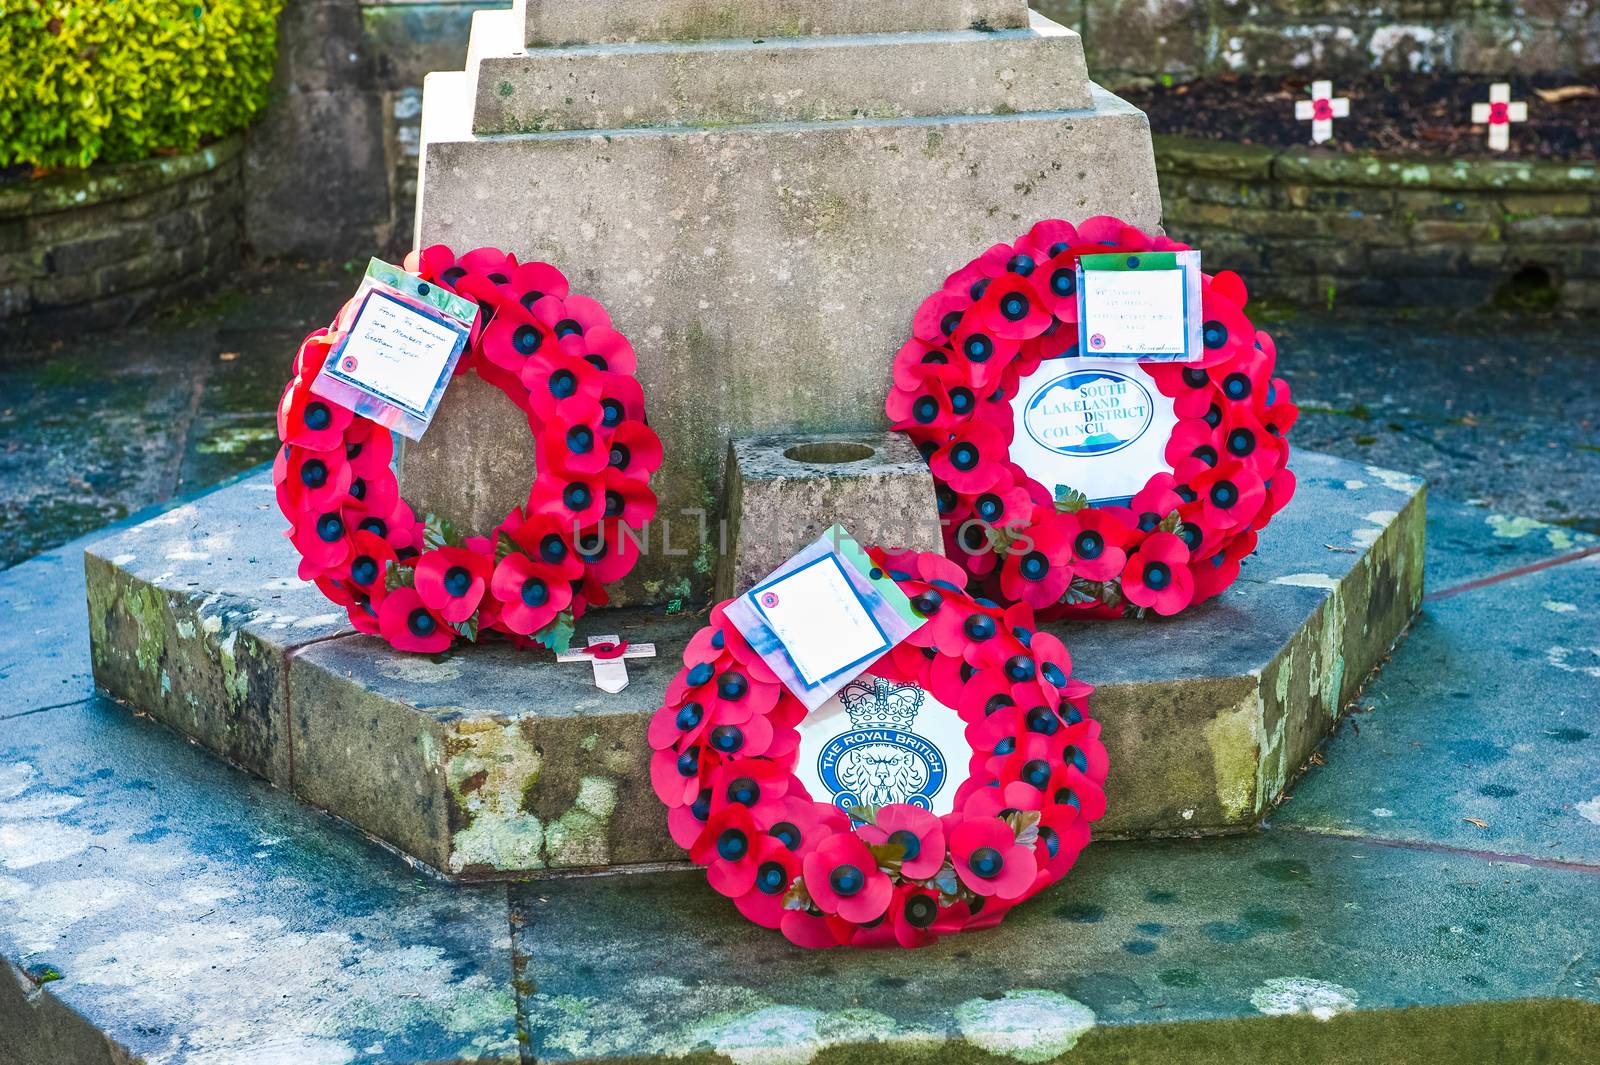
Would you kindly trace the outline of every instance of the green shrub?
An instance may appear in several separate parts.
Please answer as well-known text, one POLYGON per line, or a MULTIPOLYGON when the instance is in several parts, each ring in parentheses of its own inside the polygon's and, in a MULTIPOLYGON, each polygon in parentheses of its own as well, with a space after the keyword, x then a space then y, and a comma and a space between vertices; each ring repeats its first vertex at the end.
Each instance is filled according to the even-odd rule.
POLYGON ((265 103, 276 52, 276 20, 281 0, 0 0, 0 165, 27 164, 42 168, 82 167, 96 161, 132 161, 166 151, 186 152, 245 127, 265 103))

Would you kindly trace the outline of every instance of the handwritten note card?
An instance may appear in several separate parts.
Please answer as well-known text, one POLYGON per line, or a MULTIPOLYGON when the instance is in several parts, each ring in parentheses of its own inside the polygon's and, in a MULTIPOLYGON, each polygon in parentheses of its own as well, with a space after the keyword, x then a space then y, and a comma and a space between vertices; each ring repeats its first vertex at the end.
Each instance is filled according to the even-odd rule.
POLYGON ((1122 358, 1167 361, 1190 361, 1199 355, 1199 265, 1197 252, 1083 256, 1079 268, 1081 354, 1085 357, 1122 358))
POLYGON ((420 415, 427 410, 428 403, 458 343, 460 331, 419 312, 382 291, 370 292, 338 357, 337 374, 363 390, 420 415))
POLYGON ((749 594, 760 614, 775 633, 807 685, 815 685, 856 663, 874 658, 888 649, 889 642, 842 570, 836 555, 825 555, 811 563, 757 587, 749 594))

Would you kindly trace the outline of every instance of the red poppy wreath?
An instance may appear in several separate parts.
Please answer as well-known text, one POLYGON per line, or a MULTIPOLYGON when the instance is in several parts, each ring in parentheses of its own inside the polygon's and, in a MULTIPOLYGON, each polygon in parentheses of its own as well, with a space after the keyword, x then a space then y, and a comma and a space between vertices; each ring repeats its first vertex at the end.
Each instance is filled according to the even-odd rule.
POLYGON ((916 311, 912 337, 896 355, 886 410, 892 424, 912 437, 933 470, 947 553, 975 580, 974 588, 1003 601, 1027 603, 1044 617, 1173 614, 1216 595, 1233 582, 1262 529, 1295 491, 1286 436, 1298 413, 1285 382, 1274 377, 1275 346, 1246 316, 1246 285, 1231 271, 1202 276, 1201 290, 1203 357, 1187 364, 1080 358, 1075 267, 1080 255, 1188 250, 1188 246, 1103 216, 1074 225, 1058 220, 1041 222, 1013 244, 995 246, 957 272, 916 311), (1059 476, 1069 449, 1044 436, 1048 411, 1076 421, 1080 455, 1096 457, 1126 445, 1114 432, 1100 432, 1093 411, 1103 403, 1137 415, 1139 433, 1169 429, 1164 439, 1151 435, 1149 461, 1157 470, 1116 492, 1091 496, 1059 476), (1036 434, 1031 419, 1037 410, 1044 429, 1036 434))
POLYGON ((1034 629, 1033 611, 1021 603, 1008 609, 963 594, 961 568, 934 553, 869 553, 928 621, 837 696, 856 727, 915 711, 939 718, 910 737, 888 730, 843 732, 829 741, 827 703, 813 716, 752 650, 719 605, 689 646, 649 730, 654 788, 667 807, 670 835, 707 869, 708 882, 751 920, 805 947, 927 945, 950 933, 996 925, 1012 907, 1064 876, 1090 838, 1090 823, 1104 815, 1107 760, 1098 722, 1086 716, 1090 686, 1071 678, 1071 659, 1059 639, 1034 629), (913 769, 902 745, 940 728, 971 749, 964 781, 949 774, 937 750, 913 769), (905 776, 874 778, 873 770, 900 767, 905 776), (842 792, 826 782, 847 781, 842 792))
POLYGON ((657 508, 648 480, 663 460, 660 440, 646 425, 633 348, 597 301, 569 293, 566 277, 547 263, 523 263, 496 249, 477 249, 458 258, 441 245, 407 257, 406 269, 478 302, 480 312, 455 373, 477 372, 525 411, 534 441, 535 477, 526 502, 485 535, 465 535, 432 514, 419 521, 397 491, 390 431, 312 392, 311 385, 355 310, 355 301, 346 304, 334 326, 314 332, 303 342, 277 413, 281 449, 273 466, 277 500, 291 527, 286 533, 301 556, 299 575, 347 610, 352 625, 405 651, 436 652, 491 631, 565 651, 577 616, 609 599, 604 586, 630 571, 639 556, 638 538, 622 531, 643 527, 657 508))

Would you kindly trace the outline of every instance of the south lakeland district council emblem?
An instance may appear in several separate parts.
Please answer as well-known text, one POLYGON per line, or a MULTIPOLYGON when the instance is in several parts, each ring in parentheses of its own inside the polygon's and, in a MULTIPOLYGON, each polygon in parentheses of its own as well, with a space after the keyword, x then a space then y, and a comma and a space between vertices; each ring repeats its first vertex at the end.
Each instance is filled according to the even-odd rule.
POLYGON ((937 703, 921 688, 867 675, 848 683, 835 697, 850 725, 841 731, 842 722, 834 707, 821 707, 811 730, 803 725, 801 771, 812 789, 819 784, 831 803, 846 811, 855 806, 878 807, 893 804, 908 804, 939 814, 952 808, 953 788, 945 788, 949 777, 949 754, 964 760, 970 756, 959 715, 937 703))

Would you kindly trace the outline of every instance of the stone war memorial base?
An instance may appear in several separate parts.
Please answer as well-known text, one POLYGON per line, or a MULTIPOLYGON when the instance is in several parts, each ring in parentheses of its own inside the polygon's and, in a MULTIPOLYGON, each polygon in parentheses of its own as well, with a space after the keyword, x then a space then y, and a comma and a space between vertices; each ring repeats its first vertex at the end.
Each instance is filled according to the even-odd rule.
MULTIPOLYGON (((100 541, 85 556, 94 678, 102 690, 440 873, 476 878, 683 863, 651 786, 646 726, 703 615, 630 608, 595 612, 579 622, 579 639, 598 632, 657 645, 658 658, 629 661, 630 686, 614 697, 595 689, 589 668, 494 641, 437 657, 406 654, 350 630, 342 611, 294 576, 294 549, 283 537, 268 476, 259 474, 100 541)), ((1410 477, 1302 451, 1293 457, 1300 495, 1274 524, 1233 590, 1176 620, 1058 625, 1074 658, 1074 674, 1097 686, 1093 706, 1115 758, 1103 835, 1140 836, 1234 832, 1253 827, 1269 809, 1409 622, 1421 600, 1424 488, 1410 477)), ((771 468, 753 461, 736 479, 762 483, 771 468)), ((931 482, 925 482, 923 511, 931 514, 931 482)))
MULTIPOLYGON (((147 714, 133 714, 93 690, 82 551, 98 583, 111 565, 146 572, 143 655, 158 693, 164 670, 177 697, 161 719, 175 721, 206 660, 221 662, 239 758, 271 746, 243 738, 286 707, 271 700, 311 664, 290 657, 287 680, 260 670, 291 644, 310 650, 351 643, 274 563, 270 494, 248 481, 0 572, 0 790, 0 1060, 12 1065, 249 1061, 402 1063, 619 1061, 893 1063, 1412 1061, 1457 1065, 1594 1062, 1600 986, 1592 954, 1600 838, 1571 807, 1594 791, 1580 713, 1596 694, 1582 661, 1541 651, 1570 640, 1570 619, 1539 604, 1559 601, 1585 617, 1600 612, 1592 561, 1542 568, 1595 538, 1474 507, 1430 504, 1427 569, 1435 594, 1347 722, 1258 832, 1219 838, 1094 842, 1066 880, 1012 914, 1003 926, 911 952, 802 951, 744 920, 693 871, 451 885, 261 779, 241 773, 147 714), (1527 571, 1513 583, 1470 590, 1488 575, 1527 571), (237 525, 223 521, 222 503, 243 498, 237 525), (1513 625, 1516 640, 1484 639, 1513 625)), ((1245 580, 1190 622, 1144 625, 1149 642, 1205 630, 1223 662, 1260 639, 1236 627, 1241 603, 1283 594, 1283 609, 1322 615, 1345 598, 1343 639, 1321 627, 1283 653, 1301 663, 1343 649, 1346 678, 1358 671, 1352 639, 1382 602, 1350 578, 1367 567, 1420 574, 1420 539, 1397 538, 1422 513, 1412 479, 1302 454, 1303 504, 1287 510, 1245 580)), ((1113 810, 1137 802, 1128 791, 1162 729, 1206 784, 1232 750, 1230 803, 1263 804, 1247 781, 1275 777, 1227 739, 1253 732, 1255 711, 1234 709, 1200 723, 1198 688, 1177 691, 1172 705, 1197 717, 1145 728, 1127 718, 1138 655, 1107 657, 1093 631, 1071 633, 1080 669, 1102 685, 1098 711, 1116 733, 1113 810)), ((460 679, 443 676, 466 661, 378 656, 374 670, 410 671, 429 715, 466 721, 460 679)), ((1261 676, 1284 695, 1326 673, 1298 667, 1261 676)), ((606 812, 603 787, 570 804, 606 812)), ((360 738, 374 767, 393 753, 360 738)), ((1176 772, 1172 790, 1206 797, 1176 772)), ((1287 723, 1278 749, 1299 755, 1287 723)))

